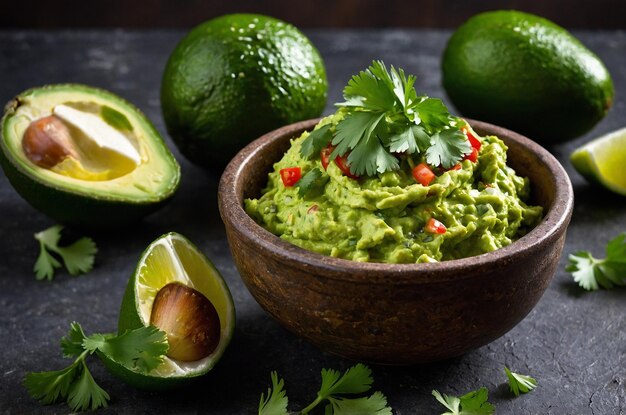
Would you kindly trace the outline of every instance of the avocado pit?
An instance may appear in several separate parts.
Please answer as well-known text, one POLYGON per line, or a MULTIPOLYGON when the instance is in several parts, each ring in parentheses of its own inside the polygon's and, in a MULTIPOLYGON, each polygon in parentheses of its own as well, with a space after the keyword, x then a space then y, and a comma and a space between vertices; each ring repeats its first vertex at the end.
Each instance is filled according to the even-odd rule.
POLYGON ((180 361, 190 362, 199 360, 210 355, 216 348, 219 343, 221 326, 218 314, 214 306, 203 294, 196 290, 180 283, 174 282, 166 285, 158 291, 154 301, 150 319, 150 323, 166 333, 169 346, 167 356, 180 361))

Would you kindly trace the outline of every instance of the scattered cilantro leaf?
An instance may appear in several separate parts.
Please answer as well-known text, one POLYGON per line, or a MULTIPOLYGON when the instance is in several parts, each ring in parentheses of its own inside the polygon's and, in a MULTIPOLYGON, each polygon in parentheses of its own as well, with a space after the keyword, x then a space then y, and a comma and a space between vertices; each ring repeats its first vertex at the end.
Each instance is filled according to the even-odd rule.
POLYGON ((319 168, 314 168, 308 172, 297 182, 295 186, 298 187, 298 192, 301 197, 305 196, 310 190, 314 188, 323 184, 322 181, 323 174, 319 168))
POLYGON ((61 225, 56 225, 34 235, 39 242, 40 246, 40 253, 36 261, 33 269, 38 280, 46 279, 52 280, 56 268, 61 268, 61 263, 51 253, 59 255, 68 271, 72 275, 76 275, 88 272, 92 269, 97 248, 94 242, 89 238, 82 238, 70 245, 63 247, 58 246, 61 236, 61 232, 63 228, 61 225))
POLYGON ((41 372, 33 372, 27 374, 24 381, 24 385, 27 389, 30 395, 36 399, 41 401, 44 405, 55 403, 58 399, 66 399, 70 390, 70 386, 78 375, 80 371, 81 361, 79 357, 74 363, 63 369, 55 371, 41 372))
POLYGON ((318 395, 325 399, 329 396, 339 394, 356 394, 368 391, 371 387, 373 381, 370 368, 360 363, 346 370, 342 377, 339 371, 331 369, 323 369, 321 373, 322 379, 322 383, 318 395))
POLYGON ((537 381, 533 378, 529 376, 519 374, 511 371, 505 366, 504 369, 506 374, 508 378, 509 386, 511 391, 516 397, 520 395, 520 393, 527 393, 535 389, 537 385, 537 381))
POLYGON ((354 399, 336 398, 328 398, 332 407, 332 415, 352 415, 356 414, 381 415, 392 415, 392 411, 390 407, 387 406, 387 398, 380 392, 378 391, 368 397, 363 397, 354 399))
POLYGON ((72 411, 94 410, 106 406, 110 396, 94 380, 87 366, 86 360, 88 356, 98 350, 130 369, 136 368, 145 372, 151 370, 157 362, 162 362, 167 349, 165 334, 154 327, 144 327, 126 332, 119 336, 108 334, 94 334, 86 337, 79 323, 73 322, 67 335, 61 339, 61 347, 63 351, 64 357, 75 357, 73 363, 61 370, 44 372, 28 373, 24 380, 24 385, 31 396, 39 400, 46 405, 65 399, 72 411))
POLYGON ((82 360, 81 363, 82 370, 78 378, 70 386, 68 397, 68 404, 73 411, 83 411, 89 409, 94 410, 101 407, 106 407, 107 403, 110 398, 107 392, 102 389, 94 380, 84 360, 82 360))
POLYGON ((565 270, 572 274, 574 280, 584 289, 590 291, 597 290, 600 286, 607 289, 613 288, 615 286, 626 286, 626 233, 622 233, 613 239, 607 244, 606 251, 606 257, 602 259, 595 259, 589 251, 582 251, 569 255, 569 263, 565 270))
POLYGON ((308 159, 314 155, 318 155, 322 149, 328 145, 332 138, 332 135, 330 131, 331 124, 327 124, 310 132, 308 136, 304 140, 301 145, 301 149, 300 152, 303 158, 308 159))
POLYGON ((63 356, 67 358, 73 357, 77 357, 84 352, 83 342, 86 337, 79 323, 73 321, 70 326, 70 330, 68 334, 61 339, 61 347, 63 352, 63 356))
POLYGON ((274 370, 271 374, 272 385, 267 392, 267 397, 263 394, 261 395, 258 414, 261 415, 287 415, 288 398, 284 389, 284 379, 279 379, 277 374, 274 370))
POLYGON ((452 129, 446 129, 431 136, 431 146, 427 149, 426 156, 427 163, 434 166, 442 166, 445 168, 451 168, 461 160, 463 156, 471 152, 471 145, 464 135, 460 130, 452 129))
POLYGON ((442 394, 435 390, 432 391, 432 395, 443 405, 450 411, 442 414, 443 415, 491 415, 495 413, 495 407, 487 401, 488 397, 488 392, 487 388, 483 387, 478 390, 470 392, 460 397, 445 395, 447 394, 442 394))
POLYGON ((161 364, 164 356, 168 350, 168 345, 165 333, 153 326, 149 326, 127 331, 122 334, 117 336, 110 336, 99 334, 95 334, 86 338, 83 342, 83 345, 86 350, 93 352, 97 349, 118 363, 132 370, 138 371, 142 373, 147 373, 161 364))
MULTIPOLYGON (((392 409, 387 406, 387 398, 380 392, 374 392, 370 397, 360 397, 348 398, 344 396, 363 393, 369 390, 373 381, 370 368, 362 364, 357 364, 346 371, 343 375, 338 371, 330 369, 323 369, 321 373, 322 382, 316 398, 312 403, 297 413, 308 414, 321 403, 326 402, 324 409, 325 415, 392 415, 392 409)), ((284 381, 278 378, 276 372, 271 372, 272 387, 268 389, 267 396, 262 393, 259 405, 259 415, 288 415, 287 409, 288 399, 283 389, 284 381)))

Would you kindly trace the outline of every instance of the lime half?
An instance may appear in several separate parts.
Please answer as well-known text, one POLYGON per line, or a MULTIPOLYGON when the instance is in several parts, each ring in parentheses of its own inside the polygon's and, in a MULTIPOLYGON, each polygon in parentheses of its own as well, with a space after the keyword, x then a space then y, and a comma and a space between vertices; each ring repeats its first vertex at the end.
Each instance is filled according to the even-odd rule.
POLYGON ((599 183, 608 189, 619 194, 626 196, 626 127, 595 139, 574 151, 570 157, 572 163, 578 172, 590 181, 599 183))
POLYGON ((182 284, 204 295, 214 307, 219 319, 220 332, 219 341, 214 350, 207 356, 195 361, 180 361, 166 356, 164 363, 146 375, 128 369, 110 360, 105 359, 106 366, 114 373, 131 385, 144 389, 165 389, 178 386, 193 378, 206 374, 220 359, 232 337, 235 323, 235 310, 230 291, 223 278, 213 265, 188 239, 177 233, 169 233, 162 236, 149 245, 138 262, 135 272, 129 281, 122 303, 119 319, 118 332, 149 325, 154 302, 158 292, 165 286, 172 283, 182 284))

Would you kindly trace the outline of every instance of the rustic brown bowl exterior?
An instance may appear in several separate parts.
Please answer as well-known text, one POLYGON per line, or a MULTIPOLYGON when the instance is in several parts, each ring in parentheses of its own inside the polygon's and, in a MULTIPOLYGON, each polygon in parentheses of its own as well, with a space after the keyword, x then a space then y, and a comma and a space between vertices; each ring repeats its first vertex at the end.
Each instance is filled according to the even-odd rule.
POLYGON ((542 222, 527 235, 505 248, 475 257, 432 264, 396 264, 362 263, 329 257, 307 251, 282 240, 255 223, 242 208, 244 198, 259 196, 267 181, 267 174, 289 146, 291 139, 314 127, 318 120, 309 120, 286 126, 262 136, 239 152, 224 171, 219 188, 219 206, 231 250, 242 279, 258 303, 285 327, 324 350, 353 359, 383 364, 404 364, 425 363, 457 356, 493 341, 507 332, 526 316, 537 303, 550 282, 558 264, 573 207, 573 192, 567 173, 552 155, 533 141, 511 131, 482 122, 469 121, 477 133, 498 135, 508 146, 508 164, 531 181, 533 202, 543 206, 545 216, 542 222))

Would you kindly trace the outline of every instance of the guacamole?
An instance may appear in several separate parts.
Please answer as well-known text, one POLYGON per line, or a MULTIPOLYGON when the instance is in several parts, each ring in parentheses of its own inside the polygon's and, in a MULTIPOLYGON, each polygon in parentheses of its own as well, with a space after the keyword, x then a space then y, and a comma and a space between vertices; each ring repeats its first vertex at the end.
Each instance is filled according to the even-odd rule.
MULTIPOLYGON (((353 179, 342 167, 340 162, 324 162, 323 157, 304 158, 301 154, 301 145, 310 133, 306 132, 291 141, 291 146, 269 175, 268 184, 259 199, 245 199, 245 209, 260 225, 281 238, 307 250, 348 260, 393 263, 418 263, 450 260, 482 254, 508 245, 538 224, 542 216, 542 207, 529 206, 523 201, 529 198, 529 179, 515 175, 515 171, 506 165, 507 146, 495 136, 480 137, 466 125, 466 133, 479 142, 475 157, 468 157, 453 168, 431 167, 432 180, 425 185, 419 182, 415 165, 420 163, 420 157, 399 157, 399 169, 353 179), (319 169, 321 175, 314 186, 303 195, 299 187, 285 180, 284 172, 298 167, 302 176, 314 169, 319 169)), ((324 118, 315 128, 319 129, 328 123, 333 129, 341 118, 340 114, 324 118)))

